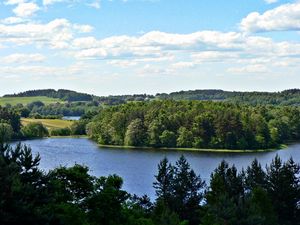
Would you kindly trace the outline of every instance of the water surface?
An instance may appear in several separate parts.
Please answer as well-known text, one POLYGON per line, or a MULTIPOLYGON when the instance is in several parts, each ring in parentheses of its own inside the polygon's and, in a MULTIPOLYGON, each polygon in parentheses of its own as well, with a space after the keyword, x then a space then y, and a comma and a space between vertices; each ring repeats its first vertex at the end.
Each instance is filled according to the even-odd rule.
POLYGON ((75 121, 80 120, 81 117, 79 116, 65 116, 61 118, 64 120, 74 120, 75 121))
POLYGON ((258 153, 213 153, 193 152, 160 150, 136 149, 132 150, 124 149, 99 148, 95 143, 88 139, 84 138, 48 138, 46 139, 32 140, 24 141, 23 143, 31 146, 33 153, 40 153, 41 157, 41 168, 47 171, 61 165, 66 166, 71 166, 76 163, 85 165, 89 167, 92 175, 99 176, 113 174, 119 174, 124 180, 124 189, 132 193, 140 195, 147 194, 153 199, 155 194, 152 184, 154 180, 154 176, 157 172, 157 165, 162 158, 166 156, 171 162, 175 162, 182 154, 186 157, 194 170, 204 179, 208 182, 211 173, 217 166, 224 159, 230 163, 236 165, 239 169, 247 167, 255 157, 263 165, 270 163, 277 153, 283 160, 287 160, 292 156, 297 163, 300 163, 300 144, 295 144, 290 146, 286 149, 272 152, 258 153))

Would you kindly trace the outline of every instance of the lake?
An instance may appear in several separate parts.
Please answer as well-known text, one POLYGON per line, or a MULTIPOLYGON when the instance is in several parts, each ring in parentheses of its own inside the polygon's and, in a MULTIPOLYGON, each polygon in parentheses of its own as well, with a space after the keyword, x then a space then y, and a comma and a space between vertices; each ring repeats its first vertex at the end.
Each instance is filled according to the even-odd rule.
POLYGON ((81 117, 79 116, 65 116, 61 118, 64 120, 74 120, 75 121, 80 120, 81 117))
POLYGON ((85 165, 89 167, 92 175, 99 176, 105 176, 111 174, 116 174, 120 176, 124 179, 124 189, 130 192, 139 195, 148 194, 153 200, 155 197, 155 191, 152 187, 154 176, 157 172, 157 165, 162 158, 166 156, 171 162, 175 162, 182 154, 186 157, 194 170, 204 179, 208 182, 211 173, 217 166, 224 159, 230 163, 235 165, 240 169, 249 165, 254 158, 257 158, 262 165, 270 163, 277 153, 283 160, 287 160, 292 156, 298 164, 300 161, 300 144, 294 144, 285 149, 272 152, 258 153, 212 153, 177 151, 136 149, 132 150, 124 149, 99 148, 95 142, 85 138, 48 138, 43 139, 23 141, 24 144, 30 145, 34 154, 39 153, 42 157, 40 167, 46 171, 61 165, 66 166, 71 166, 76 163, 85 165))

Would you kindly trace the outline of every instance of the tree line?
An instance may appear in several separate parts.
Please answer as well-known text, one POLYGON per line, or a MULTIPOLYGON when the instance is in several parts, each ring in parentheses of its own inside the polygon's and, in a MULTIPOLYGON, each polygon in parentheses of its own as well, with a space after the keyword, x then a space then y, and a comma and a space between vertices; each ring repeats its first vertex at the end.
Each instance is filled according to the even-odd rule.
POLYGON ((299 140, 300 136, 300 109, 296 107, 270 106, 257 106, 243 105, 223 102, 195 101, 185 101, 163 100, 164 101, 135 102, 107 108, 101 109, 99 114, 95 116, 87 126, 87 132, 89 136, 100 144, 107 145, 141 146, 179 148, 201 148, 224 149, 260 149, 277 148, 281 144, 286 142, 299 140))
POLYGON ((93 96, 88 94, 82 93, 81 93, 74 91, 62 89, 57 90, 57 91, 53 89, 43 89, 39 90, 31 90, 15 94, 8 94, 3 97, 27 97, 40 96, 44 96, 52 98, 58 98, 62 100, 70 102, 77 101, 91 101, 93 100, 93 96))
POLYGON ((169 94, 164 93, 158 94, 155 97, 158 99, 188 100, 203 100, 220 101, 224 101, 234 103, 240 103, 247 104, 255 106, 260 105, 269 105, 292 106, 300 106, 300 89, 292 89, 286 90, 279 92, 247 92, 229 91, 217 90, 214 89, 210 90, 193 90, 187 91, 173 92, 169 94))
POLYGON ((69 168, 61 167, 45 172, 39 169, 40 155, 33 156, 29 147, 20 144, 15 147, 2 143, 0 143, 0 224, 5 225, 95 225, 248 225, 298 225, 300 221, 300 167, 291 159, 283 163, 278 156, 264 169, 255 159, 248 168, 239 172, 235 166, 222 161, 211 175, 208 185, 201 179, 200 175, 195 173, 185 158, 181 156, 176 163, 172 165, 166 157, 159 163, 153 186, 156 192, 156 198, 153 203, 148 196, 138 196, 129 193, 122 189, 123 178, 115 175, 96 177, 90 175, 88 167, 77 165, 69 168))

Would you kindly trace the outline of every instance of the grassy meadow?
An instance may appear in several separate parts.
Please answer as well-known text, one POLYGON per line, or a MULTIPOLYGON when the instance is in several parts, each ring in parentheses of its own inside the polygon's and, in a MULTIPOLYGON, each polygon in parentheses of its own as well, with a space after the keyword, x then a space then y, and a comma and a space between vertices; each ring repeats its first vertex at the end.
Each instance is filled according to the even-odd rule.
POLYGON ((72 125, 73 121, 64 120, 58 119, 38 119, 26 118, 22 118, 21 121, 22 125, 26 126, 27 124, 35 122, 40 122, 49 130, 63 128, 70 127, 72 125))
POLYGON ((4 106, 7 104, 9 104, 13 106, 19 104, 27 105, 28 104, 35 101, 40 101, 44 103, 46 105, 53 103, 57 103, 58 102, 62 103, 63 101, 57 98, 51 98, 43 96, 37 96, 33 97, 0 97, 0 106, 4 106))

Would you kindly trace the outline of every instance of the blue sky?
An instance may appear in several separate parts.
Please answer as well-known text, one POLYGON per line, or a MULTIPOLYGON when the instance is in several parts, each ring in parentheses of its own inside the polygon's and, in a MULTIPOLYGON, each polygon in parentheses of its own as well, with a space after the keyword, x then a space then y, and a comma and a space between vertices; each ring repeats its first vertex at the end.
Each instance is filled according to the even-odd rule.
POLYGON ((156 93, 195 89, 218 89, 247 91, 252 90, 276 91, 292 88, 300 88, 300 1, 266 0, 106 0, 0 0, 0 95, 33 89, 50 88, 66 88, 101 95, 144 93, 156 93))

